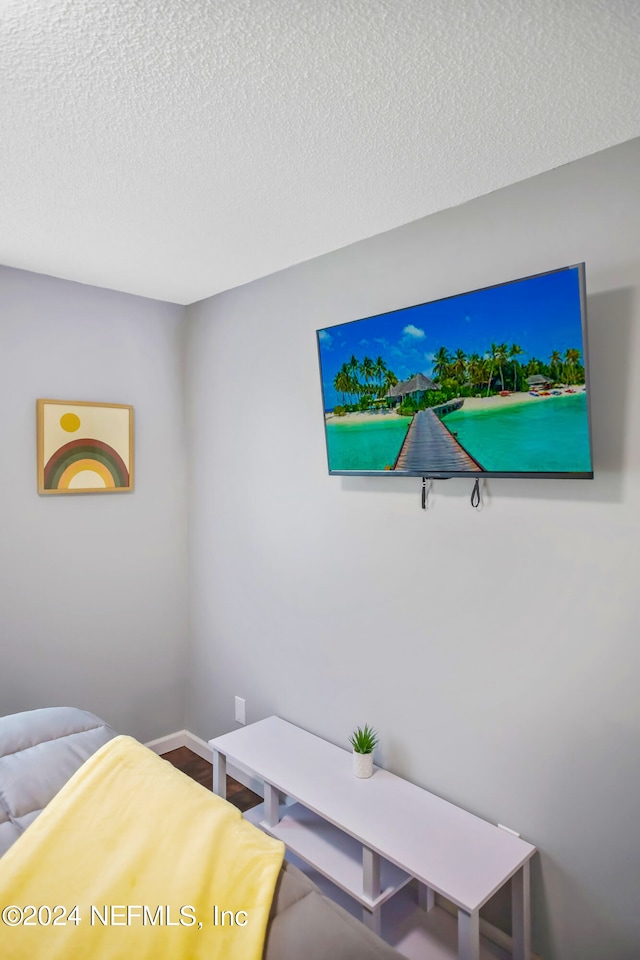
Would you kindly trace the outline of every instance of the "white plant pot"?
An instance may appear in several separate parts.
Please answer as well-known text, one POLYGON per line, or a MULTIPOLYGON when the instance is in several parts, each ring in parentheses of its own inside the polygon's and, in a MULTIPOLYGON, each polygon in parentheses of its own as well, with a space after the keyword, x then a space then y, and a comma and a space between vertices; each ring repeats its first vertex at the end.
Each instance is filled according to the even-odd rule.
POLYGON ((355 776, 359 778, 371 778, 373 771, 373 753, 364 754, 353 751, 353 767, 355 776))

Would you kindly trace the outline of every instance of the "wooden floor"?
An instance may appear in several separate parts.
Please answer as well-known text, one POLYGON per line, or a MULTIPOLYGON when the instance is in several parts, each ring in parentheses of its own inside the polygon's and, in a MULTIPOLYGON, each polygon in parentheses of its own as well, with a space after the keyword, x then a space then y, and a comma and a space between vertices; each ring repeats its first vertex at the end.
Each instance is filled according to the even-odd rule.
MULTIPOLYGON (((199 756, 186 747, 182 747, 161 755, 162 759, 166 760, 187 775, 211 791, 213 787, 213 771, 212 764, 199 756)), ((232 778, 227 775, 227 799, 243 812, 261 803, 261 797, 232 778)))

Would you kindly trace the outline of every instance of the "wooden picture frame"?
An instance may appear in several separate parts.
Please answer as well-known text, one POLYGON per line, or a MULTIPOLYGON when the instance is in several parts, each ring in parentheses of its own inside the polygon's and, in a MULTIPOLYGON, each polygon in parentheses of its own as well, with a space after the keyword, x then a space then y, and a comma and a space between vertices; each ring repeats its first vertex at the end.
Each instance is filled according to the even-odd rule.
POLYGON ((93 402, 37 399, 37 463, 38 493, 42 495, 57 495, 87 493, 110 493, 129 492, 133 490, 134 461, 134 439, 133 406, 93 402))

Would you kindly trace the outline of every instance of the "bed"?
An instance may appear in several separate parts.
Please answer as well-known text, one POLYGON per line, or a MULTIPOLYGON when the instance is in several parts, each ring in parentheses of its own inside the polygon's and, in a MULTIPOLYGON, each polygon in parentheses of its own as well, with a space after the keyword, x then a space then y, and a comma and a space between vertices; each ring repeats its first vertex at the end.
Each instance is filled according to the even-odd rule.
POLYGON ((131 738, 123 737, 96 716, 74 708, 47 708, 0 718, 0 911, 9 904, 22 912, 0 918, 1 955, 15 960, 53 960, 71 955, 92 956, 92 960, 153 957, 195 960, 199 957, 280 960, 401 960, 399 954, 329 899, 297 868, 283 860, 283 846, 247 823, 235 808, 202 788, 131 738), (117 908, 148 893, 154 908, 177 889, 188 890, 192 914, 149 914, 149 924, 139 914, 112 913, 114 896, 117 908), (51 908, 70 910, 72 901, 86 894, 96 915, 85 904, 80 918, 54 926, 51 908), (227 897, 223 906, 251 904, 249 925, 244 910, 227 910, 227 916, 245 928, 214 927, 216 902, 227 897), (23 910, 37 899, 37 910, 27 926, 23 910), (208 904, 207 923, 195 924, 203 903, 208 904), (107 923, 107 904, 112 911, 107 923))

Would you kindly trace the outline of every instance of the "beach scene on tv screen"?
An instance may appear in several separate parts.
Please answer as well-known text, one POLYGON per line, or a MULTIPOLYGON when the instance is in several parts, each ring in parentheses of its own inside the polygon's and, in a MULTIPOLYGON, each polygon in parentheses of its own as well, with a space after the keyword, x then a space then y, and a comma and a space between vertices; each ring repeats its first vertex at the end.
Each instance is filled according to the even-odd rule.
POLYGON ((579 267, 567 269, 319 330, 318 337, 329 470, 338 473, 391 471, 427 475, 439 473, 518 473, 583 474, 592 472, 589 432, 579 267))

